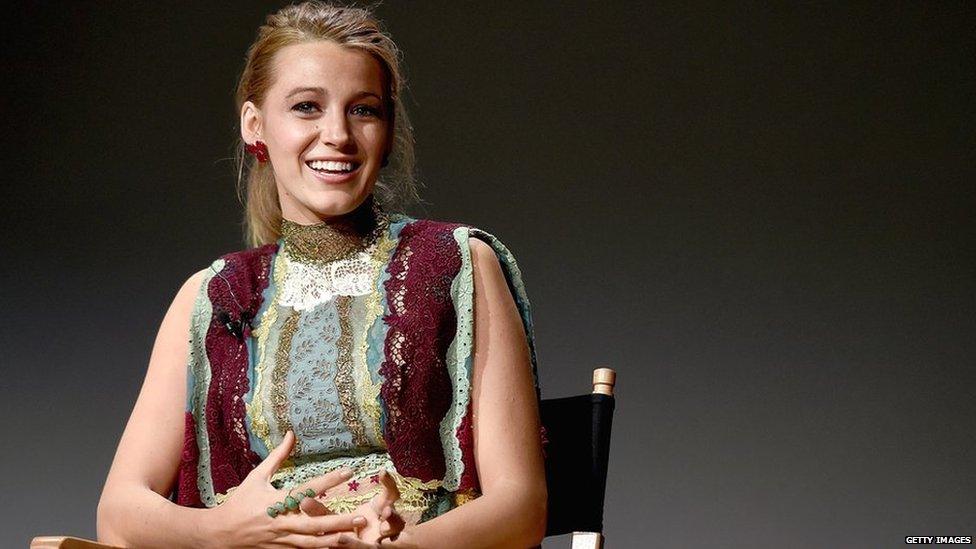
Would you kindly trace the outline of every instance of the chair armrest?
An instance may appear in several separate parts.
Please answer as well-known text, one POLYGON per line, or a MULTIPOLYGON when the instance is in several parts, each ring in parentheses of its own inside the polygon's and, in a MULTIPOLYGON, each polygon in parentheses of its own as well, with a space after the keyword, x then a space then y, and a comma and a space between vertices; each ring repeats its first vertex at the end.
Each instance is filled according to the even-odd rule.
POLYGON ((29 549, 122 549, 118 547, 83 539, 67 536, 41 536, 33 538, 29 549))

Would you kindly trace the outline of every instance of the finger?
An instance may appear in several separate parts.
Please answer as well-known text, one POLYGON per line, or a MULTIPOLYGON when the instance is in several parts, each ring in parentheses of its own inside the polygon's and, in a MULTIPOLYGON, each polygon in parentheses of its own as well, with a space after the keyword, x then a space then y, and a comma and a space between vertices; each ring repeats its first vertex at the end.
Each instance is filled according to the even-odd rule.
POLYGON ((375 513, 382 517, 382 513, 385 508, 391 505, 400 498, 400 493, 392 476, 386 470, 380 471, 380 490, 371 500, 371 505, 375 513))
POLYGON ((346 514, 332 514, 321 516, 291 515, 279 516, 274 520, 281 521, 275 524, 275 529, 281 531, 300 534, 310 534, 344 532, 351 532, 366 525, 367 521, 364 517, 348 513, 346 514))
POLYGON ((399 532, 389 532, 385 533, 381 533, 377 540, 377 544, 381 547, 390 546, 390 544, 384 545, 384 542, 387 541, 395 542, 399 532))
POLYGON ((380 472, 380 482, 384 492, 387 494, 386 501, 392 503, 400 498, 400 492, 392 475, 385 470, 380 472))
POLYGON ((374 549, 379 546, 376 544, 364 542, 353 536, 346 534, 341 534, 336 542, 336 546, 345 548, 362 549, 374 549))
POLYGON ((268 455, 254 470, 254 472, 269 480, 274 473, 279 469, 281 465, 287 458, 293 449, 295 441, 295 434, 290 430, 285 433, 280 444, 273 449, 268 455))
POLYGON ((334 514, 327 507, 314 497, 305 497, 300 503, 300 509, 310 516, 323 516, 329 514, 334 514))
POLYGON ((319 548, 332 546, 338 543, 340 534, 329 534, 324 536, 300 534, 289 534, 282 537, 275 539, 273 543, 282 547, 319 548))
POLYGON ((340 484, 352 477, 354 473, 352 469, 346 468, 341 468, 326 474, 316 477, 304 483, 300 489, 302 491, 310 487, 315 493, 315 495, 319 495, 327 490, 340 484))
POLYGON ((380 534, 385 537, 395 536, 405 528, 405 521, 399 514, 395 513, 392 506, 389 506, 384 509, 384 515, 382 519, 381 529, 380 534))

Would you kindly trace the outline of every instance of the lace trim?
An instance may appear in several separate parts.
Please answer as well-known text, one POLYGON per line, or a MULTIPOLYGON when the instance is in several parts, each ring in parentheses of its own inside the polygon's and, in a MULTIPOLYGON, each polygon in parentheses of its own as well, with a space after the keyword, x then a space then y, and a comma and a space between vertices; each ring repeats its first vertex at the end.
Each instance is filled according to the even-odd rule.
POLYGON ((191 372, 193 384, 191 408, 195 419, 195 433, 198 449, 197 474, 196 478, 201 502, 208 507, 213 507, 216 503, 210 467, 211 462, 209 440, 207 429, 207 397, 211 381, 211 367, 206 350, 206 338, 207 330, 212 320, 213 310, 207 289, 213 276, 224 268, 225 260, 219 259, 214 261, 211 268, 206 269, 196 299, 191 319, 189 357, 189 371, 191 372))
POLYGON ((461 476, 464 470, 463 456, 457 433, 468 407, 470 396, 471 351, 473 331, 473 272, 468 238, 469 232, 468 227, 460 226, 452 232, 460 251, 461 268, 450 286, 457 318, 456 334, 447 351, 447 370, 452 383, 454 396, 451 407, 440 423, 439 431, 444 453, 446 470, 443 482, 445 489, 452 491, 458 490, 461 476))
POLYGON ((443 479, 445 467, 439 431, 441 419, 451 406, 452 389, 445 365, 445 356, 451 339, 456 332, 455 315, 451 301, 450 286, 460 267, 460 256, 451 232, 457 225, 421 220, 409 224, 401 231, 398 247, 387 269, 390 277, 383 283, 387 291, 389 313, 383 318, 388 326, 384 349, 386 359, 379 371, 384 378, 381 395, 385 408, 384 435, 389 451, 402 473, 426 480, 443 479))
POLYGON ((341 406, 342 416, 344 422, 352 436, 352 442, 355 447, 363 448, 369 445, 354 399, 356 388, 352 374, 351 341, 350 314, 351 302, 350 298, 343 296, 336 299, 340 329, 340 333, 338 341, 338 355, 335 374, 335 383, 338 393, 338 399, 341 406))
POLYGON ((366 251, 360 252, 353 257, 323 264, 310 263, 297 260, 286 251, 282 253, 286 266, 287 275, 280 289, 280 305, 293 307, 296 311, 307 311, 338 296, 359 296, 368 294, 372 289, 372 282, 375 276, 375 270, 371 255, 375 248, 375 244, 366 251))
POLYGON ((500 262, 520 314, 528 343, 533 376, 538 398, 538 387, 534 335, 530 306, 520 270, 512 253, 496 236, 477 228, 462 226, 454 230, 453 234, 460 250, 462 266, 451 287, 457 318, 457 330, 447 354, 447 368, 454 388, 454 398, 451 408, 440 423, 440 434, 444 452, 446 469, 443 487, 449 490, 462 490, 477 486, 477 476, 474 468, 472 423, 470 413, 470 392, 473 361, 473 304, 474 286, 469 237, 476 237, 491 245, 500 262))
POLYGON ((192 507, 202 507, 200 492, 197 483, 197 466, 199 458, 199 450, 197 446, 197 437, 196 424, 192 411, 188 410, 184 412, 184 433, 182 450, 177 474, 176 497, 176 502, 180 505, 192 507))
POLYGON ((275 288, 270 304, 262 316, 258 327, 254 329, 253 334, 256 338, 258 350, 257 364, 255 368, 255 391, 251 401, 248 405, 248 413, 251 423, 251 432, 260 439, 268 450, 274 447, 271 441, 270 427, 265 412, 264 407, 267 379, 266 371, 268 367, 268 341, 271 328, 278 320, 278 305, 279 293, 276 289, 280 288, 285 276, 285 262, 280 252, 274 261, 273 272, 273 280, 275 288))
MULTIPOLYGON (((385 470, 391 474, 402 496, 396 504, 397 511, 403 514, 413 516, 412 523, 417 521, 421 515, 429 509, 437 497, 441 483, 437 480, 425 482, 415 478, 402 476, 396 470, 388 454, 382 452, 356 456, 345 456, 321 461, 321 456, 308 456, 304 458, 298 458, 275 473, 271 479, 271 484, 278 489, 290 490, 314 478, 343 467, 354 469, 354 476, 346 483, 328 490, 320 499, 329 510, 335 513, 348 513, 370 500, 379 491, 378 476, 381 470, 385 470)), ((234 490, 230 489, 225 493, 216 495, 217 503, 221 505, 234 490)))
POLYGON ((284 251, 297 260, 312 263, 325 263, 347 258, 352 255, 371 247, 386 230, 389 219, 371 194, 365 202, 343 219, 336 222, 328 221, 310 225, 303 225, 284 219, 281 223, 281 232, 284 251))
MULTIPOLYGON (((239 325, 236 333, 227 320, 214 318, 208 328, 206 338, 206 351, 213 368, 212 379, 208 394, 206 421, 210 440, 211 474, 215 491, 224 491, 238 484, 261 459, 250 447, 250 438, 245 426, 246 416, 244 397, 249 389, 248 369, 250 362, 249 349, 243 339, 250 336, 250 328, 246 324, 242 334, 239 325)), ((232 320, 244 318, 260 308, 263 290, 267 284, 271 258, 277 246, 272 244, 224 256, 226 264, 217 277, 211 278, 208 293, 215 314, 221 312, 232 320)))
MULTIPOLYGON (((271 404, 279 436, 283 436, 288 430, 292 429, 289 413, 289 405, 287 391, 288 374, 290 369, 291 358, 290 353, 293 338, 298 328, 298 323, 300 316, 297 311, 291 311, 281 329, 274 360, 274 364, 271 374, 271 404)), ((293 452, 300 455, 302 449, 302 439, 296 434, 296 440, 293 452)))
MULTIPOLYGON (((380 393, 382 382, 377 378, 375 382, 370 370, 370 333, 378 321, 381 331, 384 325, 382 319, 384 308, 382 302, 384 272, 383 267, 389 259, 397 241, 389 234, 384 234, 377 247, 373 259, 377 276, 372 290, 366 298, 362 329, 356 335, 360 338, 357 345, 362 360, 356 362, 358 383, 357 388, 361 393, 360 404, 361 408, 368 421, 368 429, 372 431, 372 439, 385 447, 385 441, 382 435, 380 393)), ((377 347, 381 347, 385 338, 373 339, 377 347)))

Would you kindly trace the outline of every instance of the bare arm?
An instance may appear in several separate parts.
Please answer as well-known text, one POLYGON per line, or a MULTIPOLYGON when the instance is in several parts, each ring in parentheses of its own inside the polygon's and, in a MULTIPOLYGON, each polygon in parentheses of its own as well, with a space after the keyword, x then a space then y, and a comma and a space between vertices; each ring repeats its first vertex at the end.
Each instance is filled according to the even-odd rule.
POLYGON ((206 511, 175 505, 167 499, 174 483, 182 449, 186 392, 186 362, 190 315, 203 275, 203 270, 190 277, 177 293, 162 322, 153 348, 145 380, 119 444, 99 502, 97 514, 97 531, 99 540, 110 544, 146 547, 193 547, 201 545, 200 518, 206 511))
POLYGON ((446 547, 528 547, 540 544, 545 532, 546 492, 544 467, 541 448, 539 414, 525 333, 517 308, 493 249, 481 240, 470 238, 474 276, 474 347, 472 397, 475 460, 482 489, 482 496, 427 522, 405 529, 394 546, 431 548, 446 547))
MULTIPOLYGON (((293 449, 295 436, 289 431, 281 443, 243 481, 221 506, 210 509, 191 508, 178 505, 166 499, 175 482, 182 449, 186 392, 186 366, 190 316, 203 276, 202 271, 189 278, 179 291, 165 316, 158 333, 144 383, 120 442, 98 506, 97 531, 99 540, 111 544, 138 548, 319 547, 331 544, 341 533, 366 523, 350 514, 311 517, 293 512, 273 519, 266 512, 267 507, 284 499, 284 491, 273 488, 269 479, 293 449)), ((348 479, 352 472, 339 470, 310 480, 302 485, 319 493, 348 479)))

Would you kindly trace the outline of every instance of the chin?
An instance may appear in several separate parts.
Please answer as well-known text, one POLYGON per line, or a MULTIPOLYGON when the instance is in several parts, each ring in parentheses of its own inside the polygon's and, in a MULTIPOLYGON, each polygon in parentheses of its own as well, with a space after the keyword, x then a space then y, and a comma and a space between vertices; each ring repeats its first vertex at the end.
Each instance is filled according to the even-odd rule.
POLYGON ((331 191, 327 193, 332 196, 322 196, 316 197, 306 204, 305 208, 314 213, 321 218, 345 215, 353 211, 362 204, 368 196, 368 194, 352 193, 338 191, 331 191))

